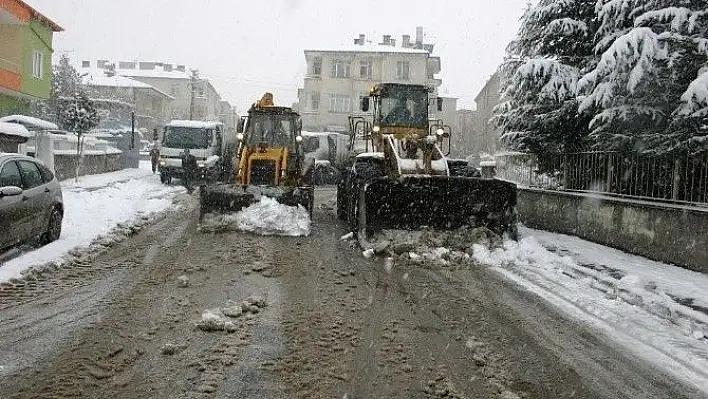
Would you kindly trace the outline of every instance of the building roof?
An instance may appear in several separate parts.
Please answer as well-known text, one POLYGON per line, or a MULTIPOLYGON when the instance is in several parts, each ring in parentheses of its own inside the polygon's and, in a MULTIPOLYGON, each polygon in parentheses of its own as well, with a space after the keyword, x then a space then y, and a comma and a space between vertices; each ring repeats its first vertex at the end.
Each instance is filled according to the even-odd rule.
POLYGON ((391 53, 414 54, 421 54, 430 55, 428 51, 421 49, 399 47, 395 47, 390 45, 383 45, 371 43, 367 43, 362 45, 356 44, 347 44, 334 48, 308 49, 304 50, 305 53, 312 52, 350 52, 354 53, 358 52, 365 53, 391 53))
POLYGON ((22 115, 11 115, 4 117, 0 118, 0 122, 8 122, 22 125, 26 128, 30 129, 49 130, 57 130, 58 126, 56 124, 38 118, 22 115))
POLYGON ((499 79, 500 77, 498 72, 495 72, 495 73, 491 75, 489 79, 485 82, 485 84, 478 94, 475 98, 475 102, 476 102, 489 91, 489 86, 493 84, 497 84, 499 83, 499 79))
POLYGON ((185 71, 185 72, 174 69, 170 71, 167 71, 157 65, 154 69, 124 69, 116 68, 116 73, 123 76, 134 77, 165 78, 172 79, 191 79, 190 73, 185 71))
POLYGON ((115 87, 141 89, 153 90, 168 98, 173 99, 174 97, 160 90, 149 84, 124 76, 119 75, 109 76, 105 75, 105 70, 96 68, 92 69, 85 68, 81 70, 82 82, 84 85, 96 87, 115 87))
POLYGON ((45 16, 22 0, 14 0, 29 11, 31 16, 36 19, 50 27, 54 32, 60 32, 65 30, 52 20, 45 16))
POLYGON ((31 134, 23 125, 15 123, 5 122, 0 122, 0 134, 19 137, 28 138, 32 136, 31 134))

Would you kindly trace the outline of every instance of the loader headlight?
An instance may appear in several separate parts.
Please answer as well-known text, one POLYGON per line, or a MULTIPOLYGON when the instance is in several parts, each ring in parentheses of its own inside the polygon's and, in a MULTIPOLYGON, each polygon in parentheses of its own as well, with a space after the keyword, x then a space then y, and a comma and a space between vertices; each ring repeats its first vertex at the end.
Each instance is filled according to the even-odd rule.
POLYGON ((161 161, 160 160, 159 165, 164 166, 166 165, 166 162, 165 161, 161 161))
POLYGON ((374 132, 379 132, 380 130, 380 126, 374 126, 373 129, 374 132))
POLYGON ((205 163, 203 162, 198 162, 197 166, 201 168, 205 167, 205 163))
POLYGON ((295 136, 297 137, 295 138, 298 143, 303 141, 303 137, 301 135, 297 135, 299 136, 295 136))
POLYGON ((236 136, 236 137, 239 141, 243 141, 244 137, 243 133, 238 133, 236 136))
POLYGON ((444 130, 442 128, 438 128, 440 129, 437 129, 436 134, 439 136, 443 136, 444 134, 444 130))

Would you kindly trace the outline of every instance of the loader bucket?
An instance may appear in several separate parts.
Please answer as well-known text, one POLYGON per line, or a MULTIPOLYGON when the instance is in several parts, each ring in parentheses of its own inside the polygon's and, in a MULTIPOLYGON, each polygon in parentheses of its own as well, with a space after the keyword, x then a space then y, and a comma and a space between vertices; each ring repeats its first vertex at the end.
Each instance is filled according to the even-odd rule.
POLYGON ((312 214, 314 201, 314 188, 309 186, 305 187, 261 186, 230 184, 218 184, 200 187, 200 220, 206 213, 224 213, 237 212, 250 205, 259 202, 261 197, 265 196, 273 198, 284 205, 293 206, 301 205, 312 214))
POLYGON ((516 239, 516 215, 517 193, 515 184, 499 180, 467 177, 433 176, 405 176, 398 178, 385 177, 372 180, 361 189, 358 204, 358 231, 366 237, 377 231, 389 229, 417 230, 424 226, 434 229, 453 230, 463 226, 486 227, 500 235, 508 234, 512 239, 516 239))

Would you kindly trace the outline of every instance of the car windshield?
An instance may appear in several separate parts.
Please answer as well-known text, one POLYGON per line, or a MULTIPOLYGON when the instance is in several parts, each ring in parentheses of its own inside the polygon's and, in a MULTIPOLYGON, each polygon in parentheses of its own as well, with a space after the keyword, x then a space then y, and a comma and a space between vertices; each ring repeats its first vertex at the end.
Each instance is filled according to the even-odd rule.
POLYGON ((182 127, 168 126, 166 128, 162 143, 164 147, 186 149, 201 149, 209 147, 211 137, 209 129, 202 128, 182 127))

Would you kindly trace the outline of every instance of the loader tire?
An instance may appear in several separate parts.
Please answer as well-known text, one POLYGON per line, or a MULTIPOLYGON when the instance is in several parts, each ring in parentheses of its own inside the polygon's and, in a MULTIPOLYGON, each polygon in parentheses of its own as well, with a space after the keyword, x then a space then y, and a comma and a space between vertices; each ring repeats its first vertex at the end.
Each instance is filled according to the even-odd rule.
POLYGON ((359 225, 359 200, 361 192, 364 188, 366 183, 371 180, 385 176, 381 165, 377 160, 373 160, 365 161, 358 161, 353 168, 353 172, 349 179, 349 184, 347 190, 347 209, 346 218, 352 231, 358 231, 359 225))

